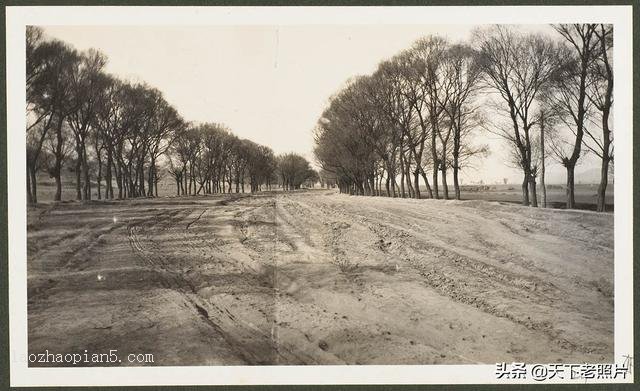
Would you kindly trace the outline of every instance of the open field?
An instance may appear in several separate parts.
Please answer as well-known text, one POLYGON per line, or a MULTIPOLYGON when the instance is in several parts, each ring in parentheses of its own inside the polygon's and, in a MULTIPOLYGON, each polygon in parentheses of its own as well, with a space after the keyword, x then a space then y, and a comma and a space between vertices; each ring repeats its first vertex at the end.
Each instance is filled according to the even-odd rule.
POLYGON ((332 191, 302 191, 291 193, 148 199, 108 202, 45 204, 28 209, 28 280, 29 352, 90 352, 153 353, 157 365, 326 364, 459 364, 509 362, 613 362, 613 215, 579 211, 545 210, 481 201, 416 200, 345 196, 332 191))
MULTIPOLYGON (((466 200, 482 200, 514 203, 519 204, 521 200, 521 191, 519 185, 494 185, 461 185, 461 199, 466 200)), ((597 184, 575 184, 576 205, 577 209, 596 210, 597 184)), ((564 209, 566 201, 565 185, 547 185, 548 208, 564 209)), ((55 183, 48 176, 41 174, 38 180, 38 193, 39 201, 49 202, 54 199, 55 183)), ((75 200, 76 196, 75 187, 75 179, 67 172, 63 179, 63 185, 62 200, 75 200)), ((176 187, 174 182, 168 178, 164 178, 157 184, 160 197, 176 195, 176 187)), ((609 183, 606 194, 606 207, 608 212, 613 212, 614 206, 614 185, 609 183)), ((97 199, 97 185, 92 182, 92 198, 97 199)), ((449 190, 450 197, 454 195, 454 189, 450 185, 449 190)), ((424 198, 427 188, 420 187, 424 198)), ((539 202, 541 202, 541 190, 538 189, 539 202)), ((102 185, 103 192, 105 185, 103 181, 102 185)), ((247 185, 246 191, 250 191, 247 185)))
MULTIPOLYGON (((516 185, 488 185, 484 186, 463 186, 461 198, 471 200, 482 200, 517 203, 521 203, 522 196, 520 186, 516 185)), ((575 184, 575 192, 576 206, 578 209, 591 210, 596 210, 598 185, 594 184, 575 184)), ((547 185, 547 197, 548 207, 555 208, 564 209, 566 204, 566 187, 563 185, 547 185)), ((614 184, 608 184, 605 199, 606 211, 613 212, 614 208, 614 184)), ((538 202, 541 203, 541 191, 538 187, 538 202)))
MULTIPOLYGON (((40 172, 38 179, 37 193, 39 202, 51 202, 54 198, 56 188, 54 180, 47 175, 40 172)), ((67 201, 76 200, 76 192, 75 187, 76 185, 74 173, 64 172, 62 176, 62 193, 61 195, 62 201, 67 201)), ((176 185, 174 181, 169 178, 162 178, 158 184, 158 190, 160 197, 172 196, 176 195, 176 185)), ((97 199, 97 185, 95 181, 91 181, 92 197, 93 201, 97 199)), ((104 180, 101 185, 102 196, 104 197, 104 192, 106 184, 104 180)), ((113 181, 115 196, 117 196, 117 186, 115 180, 113 181)))

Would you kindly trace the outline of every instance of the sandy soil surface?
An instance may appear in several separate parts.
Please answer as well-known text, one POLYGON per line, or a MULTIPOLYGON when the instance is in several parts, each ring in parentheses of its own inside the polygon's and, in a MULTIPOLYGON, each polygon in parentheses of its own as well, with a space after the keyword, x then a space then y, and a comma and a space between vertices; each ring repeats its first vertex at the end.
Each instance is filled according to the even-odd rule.
POLYGON ((29 353, 105 352, 116 348, 121 356, 130 353, 153 353, 155 365, 329 364, 460 364, 510 362, 613 362, 613 215, 579 211, 544 210, 480 201, 413 200, 346 196, 330 191, 301 192, 108 202, 51 204, 29 209, 28 243, 29 353))

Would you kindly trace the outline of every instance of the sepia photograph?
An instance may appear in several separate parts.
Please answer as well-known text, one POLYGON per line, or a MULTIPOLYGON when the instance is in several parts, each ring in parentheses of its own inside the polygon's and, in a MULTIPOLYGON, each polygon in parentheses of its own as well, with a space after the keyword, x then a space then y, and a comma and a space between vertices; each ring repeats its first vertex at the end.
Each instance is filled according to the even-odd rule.
MULTIPOLYGON (((17 191, 9 198, 10 296, 12 300, 12 365, 65 385, 112 384, 98 372, 105 367, 156 369, 137 385, 184 368, 229 368, 223 384, 301 384, 285 375, 301 369, 312 383, 340 382, 334 371, 355 371, 348 382, 426 383, 431 382, 633 382, 632 235, 631 7, 526 7, 481 7, 369 7, 196 8, 179 7, 9 7, 6 26, 18 26, 7 44, 9 97, 9 188, 17 191), (71 368, 87 375, 77 383, 41 369, 71 368), (476 377, 452 370, 477 367, 476 377), (386 367, 407 371, 399 381, 386 367)), ((41 384, 22 377, 24 385, 41 384)))

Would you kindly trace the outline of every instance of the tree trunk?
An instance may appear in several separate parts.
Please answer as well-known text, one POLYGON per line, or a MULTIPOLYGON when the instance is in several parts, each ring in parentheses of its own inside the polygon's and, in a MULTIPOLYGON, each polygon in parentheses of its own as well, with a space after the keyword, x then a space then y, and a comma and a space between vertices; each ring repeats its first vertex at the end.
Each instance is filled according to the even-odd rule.
POLYGON ((122 199, 123 197, 123 190, 124 184, 122 167, 121 167, 120 163, 116 163, 116 180, 118 187, 118 199, 122 199))
POLYGON ((449 199, 448 187, 447 180, 447 167, 445 162, 443 160, 442 168, 441 166, 442 181, 442 185, 443 189, 444 199, 447 200, 449 199))
MULTIPOLYGON (((98 165, 97 180, 97 196, 98 200, 102 199, 101 192, 102 171, 102 162, 98 154, 97 161, 98 165)), ((106 194, 105 197, 106 199, 106 194)))
POLYGON ((107 155, 106 176, 105 181, 106 179, 106 187, 105 194, 106 198, 113 199, 114 197, 113 193, 112 172, 113 161, 112 157, 112 153, 110 148, 108 148, 107 151, 107 155))
POLYGON ((529 187, 531 196, 530 198, 532 207, 538 207, 537 199, 537 195, 536 182, 534 175, 530 175, 529 187))
POLYGON ((31 199, 32 203, 36 204, 38 202, 37 195, 37 186, 36 171, 35 167, 31 166, 29 168, 29 175, 30 179, 31 180, 27 179, 31 184, 31 199))
MULTIPOLYGON (((397 189, 396 176, 395 165, 391 165, 391 160, 387 162, 387 166, 388 178, 390 182, 391 191, 390 196, 394 198, 397 196, 396 187, 397 189)), ((395 161, 395 152, 393 158, 395 161)))
POLYGON ((60 168, 58 163, 56 163, 55 183, 56 183, 56 191, 54 195, 54 201, 61 201, 61 191, 62 187, 60 174, 61 168, 60 168))
POLYGON ((30 168, 28 162, 27 163, 27 173, 26 177, 27 193, 27 203, 30 204, 34 204, 35 202, 33 201, 31 185, 30 172, 30 168))
POLYGON ((56 191, 54 197, 54 201, 61 201, 61 194, 62 188, 61 179, 62 159, 63 157, 62 152, 63 144, 62 129, 62 125, 64 118, 60 115, 56 129, 55 165, 55 173, 54 171, 56 186, 56 191))
MULTIPOLYGON (((154 192, 155 187, 154 184, 155 164, 155 160, 153 157, 150 162, 150 164, 148 172, 148 186, 149 192, 148 190, 148 195, 152 197, 154 196, 154 192)), ((155 194, 156 197, 158 195, 156 194, 155 194)))
MULTIPOLYGON (((373 196, 376 196, 376 182, 375 175, 370 175, 369 178, 369 183, 371 190, 373 196)), ((315 188, 315 183, 311 186, 314 188, 315 188)))
MULTIPOLYGON (((434 198, 433 194, 432 189, 429 182, 426 174, 422 168, 420 170, 422 178, 425 183, 428 198, 434 198)), ((416 180, 416 187, 418 187, 418 180, 416 180)), ((418 194, 418 199, 420 196, 420 194, 418 194)))
POLYGON ((82 157, 82 152, 81 147, 79 141, 75 141, 77 142, 76 148, 76 152, 77 158, 75 166, 76 184, 76 200, 82 200, 82 188, 81 179, 82 157))
POLYGON ((186 165, 185 165, 183 169, 183 174, 181 183, 182 189, 182 195, 188 195, 188 188, 187 183, 188 171, 186 165))
MULTIPOLYGON (((432 170, 433 168, 433 196, 437 199, 439 199, 438 172, 439 165, 436 144, 436 134, 437 132, 435 126, 431 131, 431 152, 433 163, 432 170)), ((434 124, 433 118, 431 121, 432 125, 434 124)))
POLYGON ((459 160, 461 145, 461 121, 460 114, 457 110, 458 114, 455 115, 457 118, 455 122, 453 138, 453 148, 452 152, 453 162, 453 167, 454 195, 456 200, 460 200, 460 196, 459 173, 459 160))
POLYGON ((541 194, 542 202, 542 207, 547 209, 547 200, 546 189, 545 176, 546 172, 545 163, 545 138, 544 140, 545 132, 544 115, 542 115, 540 122, 540 141, 541 163, 541 173, 540 180, 542 195, 541 194))
POLYGON ((83 194, 84 200, 91 200, 91 189, 90 176, 89 172, 87 159, 86 146, 83 141, 81 148, 82 154, 82 164, 81 164, 84 181, 83 188, 83 194))
POLYGON ((434 160, 436 160, 433 165, 433 172, 432 176, 433 184, 433 196, 437 199, 439 199, 438 173, 439 169, 437 159, 434 160))
POLYGON ((143 160, 141 164, 139 164, 139 168, 136 170, 137 172, 139 187, 139 196, 145 197, 147 194, 147 190, 145 186, 144 167, 144 162, 143 160))
MULTIPOLYGON (((601 177, 597 192, 597 212, 605 212, 606 208, 605 199, 608 182, 609 158, 603 156, 601 164, 601 177)), ((608 148, 608 144, 606 147, 608 148)))
POLYGON ((574 173, 575 165, 571 164, 566 165, 567 174, 567 178, 566 201, 566 209, 575 209, 574 178, 574 173))
POLYGON ((415 198, 415 191, 412 185, 411 180, 411 176, 410 167, 407 166, 407 170, 405 174, 406 185, 408 190, 408 197, 411 198, 415 198))
POLYGON ((456 200, 460 200, 461 198, 459 182, 459 177, 458 179, 459 171, 457 157, 454 157, 453 175, 454 187, 455 198, 456 200))
POLYGON ((401 144, 400 147, 400 151, 399 155, 400 165, 400 169, 401 173, 400 178, 400 190, 401 196, 402 198, 406 198, 405 182, 405 162, 404 155, 402 150, 403 146, 401 144))
POLYGON ((33 204, 33 198, 31 195, 31 179, 29 176, 29 164, 27 161, 27 204, 29 205, 33 204))
POLYGON ((528 171, 525 171, 523 180, 522 185, 522 205, 525 206, 529 206, 529 196, 528 187, 529 179, 529 175, 528 171))
POLYGON ((395 198, 397 197, 397 193, 396 188, 397 190, 397 184, 395 179, 395 175, 394 175, 390 178, 391 180, 391 185, 392 197, 395 198))
MULTIPOLYGON (((374 191, 376 196, 380 196, 380 179, 378 174, 376 173, 374 177, 374 191)), ((329 184, 327 183, 321 182, 322 188, 325 188, 325 184, 327 189, 330 188, 329 184)))
POLYGON ((391 196, 390 181, 390 177, 388 173, 387 174, 385 183, 386 191, 386 196, 389 197, 391 196))
MULTIPOLYGON (((603 111, 602 118, 603 142, 602 150, 601 171, 601 177, 599 186, 597 192, 597 212, 605 212, 606 208, 605 198, 606 196, 606 191, 608 183, 608 177, 609 163, 611 159, 610 154, 611 142, 610 131, 608 122, 609 114, 609 106, 606 106, 603 111)), ((609 102, 611 98, 607 98, 607 102, 609 102)))

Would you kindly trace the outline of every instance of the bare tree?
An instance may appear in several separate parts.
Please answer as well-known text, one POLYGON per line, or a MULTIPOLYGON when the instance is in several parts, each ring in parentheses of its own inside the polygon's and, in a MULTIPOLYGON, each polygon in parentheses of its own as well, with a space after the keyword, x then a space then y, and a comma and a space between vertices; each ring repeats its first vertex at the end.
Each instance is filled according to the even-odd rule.
MULTIPOLYGON (((444 98, 439 101, 448 118, 452 141, 452 157, 450 162, 444 148, 442 154, 448 165, 452 167, 454 184, 455 198, 460 199, 459 171, 470 158, 479 155, 487 155, 487 146, 473 146, 470 139, 474 130, 479 129, 478 123, 481 118, 478 105, 475 99, 480 88, 481 68, 478 63, 478 58, 474 50, 468 46, 460 44, 449 47, 443 60, 442 70, 447 92, 444 98)), ((440 136, 443 147, 447 145, 449 134, 444 137, 440 136)), ((449 197, 445 185, 445 198, 449 197)), ((443 171, 443 181, 446 177, 446 171, 443 171)))
MULTIPOLYGON (((441 131, 444 114, 444 110, 441 102, 447 101, 447 97, 442 95, 447 93, 441 69, 441 61, 446 51, 448 43, 445 39, 435 36, 430 36, 418 40, 411 48, 412 63, 410 68, 415 82, 420 91, 415 96, 418 100, 420 108, 416 108, 420 126, 424 135, 429 134, 429 146, 431 154, 432 174, 432 196, 439 199, 438 171, 444 166, 438 150, 437 139, 443 140, 449 137, 443 137, 441 131)), ((444 174, 446 178, 446 167, 444 174)))
POLYGON ((155 109, 151 121, 152 125, 150 131, 147 148, 149 157, 148 182, 149 196, 158 196, 157 186, 158 180, 158 171, 156 163, 160 156, 164 155, 170 146, 177 134, 182 131, 186 125, 178 113, 169 103, 165 101, 160 92, 156 99, 155 109))
MULTIPOLYGON (((115 157, 116 149, 121 143, 125 130, 121 128, 122 101, 119 99, 122 91, 122 83, 116 79, 108 75, 104 75, 103 86, 96 100, 95 114, 93 119, 94 135, 96 144, 96 148, 101 148, 106 154, 106 162, 104 163, 105 193, 105 198, 114 199, 113 182, 113 171, 116 170, 116 175, 120 192, 122 189, 121 180, 121 176, 118 172, 115 157)), ((103 167, 102 156, 97 156, 99 165, 99 174, 101 177, 103 167)), ((100 190, 97 195, 100 197, 100 190)))
POLYGON ((292 190, 299 189, 302 184, 309 179, 314 178, 317 174, 312 170, 308 161, 303 157, 294 153, 287 153, 278 157, 278 170, 282 181, 282 185, 285 190, 292 190))
POLYGON ((269 189, 275 176, 276 164, 276 157, 271 149, 248 140, 239 140, 226 125, 218 123, 204 123, 198 125, 180 126, 174 131, 172 141, 167 150, 168 158, 168 171, 176 182, 176 195, 214 194, 219 193, 232 193, 234 179, 236 184, 235 193, 244 192, 245 173, 250 180, 251 192, 261 191, 264 185, 269 189))
MULTIPOLYGON (((401 58, 395 58, 390 61, 381 63, 370 79, 373 83, 368 84, 368 88, 363 93, 369 96, 372 103, 370 113, 365 118, 373 115, 377 121, 372 124, 372 131, 377 133, 372 137, 374 148, 385 165, 387 174, 387 182, 393 186, 391 195, 395 196, 395 178, 397 174, 397 166, 400 165, 400 193, 401 197, 406 197, 406 189, 411 189, 409 177, 410 173, 411 157, 408 152, 414 153, 419 143, 415 141, 419 136, 416 131, 415 116, 415 106, 406 99, 408 83, 406 79, 406 70, 401 58)), ((415 196, 419 197, 420 192, 419 187, 417 191, 413 190, 415 196)), ((415 159, 416 168, 421 163, 420 159, 415 159)), ((375 163, 369 168, 374 172, 375 163)))
POLYGON ((77 199, 91 199, 91 188, 86 144, 93 130, 92 125, 95 115, 96 105, 101 89, 105 87, 106 80, 101 72, 106 64, 106 58, 103 54, 92 50, 82 54, 79 61, 75 62, 73 70, 70 75, 68 87, 70 94, 67 107, 68 111, 67 122, 74 133, 76 145, 76 185, 77 199), (81 169, 84 184, 81 190, 81 169))
POLYGON ((566 207, 570 209, 575 208, 575 167, 582 153, 583 141, 592 105, 588 97, 588 92, 590 88, 590 72, 597 57, 601 51, 599 42, 596 32, 598 26, 594 24, 574 24, 572 25, 558 25, 554 27, 567 43, 563 57, 567 60, 553 79, 553 90, 551 96, 560 116, 572 135, 565 140, 559 140, 554 145, 554 152, 567 172, 566 207))
POLYGON ((551 80, 560 63, 557 46, 546 36, 535 34, 522 34, 502 25, 475 31, 475 38, 478 45, 480 63, 483 69, 485 83, 495 91, 503 103, 502 108, 507 114, 509 126, 497 126, 496 133, 507 140, 513 146, 519 165, 523 172, 522 193, 522 205, 537 206, 536 185, 531 166, 532 154, 531 130, 535 123, 533 112, 537 96, 551 80))
POLYGON ((56 183, 56 191, 54 197, 54 201, 60 201, 62 189, 61 174, 63 161, 66 157, 64 151, 65 140, 63 136, 63 126, 68 115, 75 111, 75 107, 69 107, 70 92, 68 88, 68 84, 71 80, 74 66, 81 59, 76 51, 59 41, 52 42, 53 50, 58 54, 50 61, 46 89, 42 96, 46 99, 50 100, 53 114, 55 117, 56 144, 53 152, 55 157, 55 164, 53 170, 56 183))
POLYGON ((540 109, 538 116, 538 122, 540 130, 539 138, 540 160, 540 184, 542 192, 542 198, 541 202, 543 208, 547 208, 547 199, 545 178, 546 174, 546 153, 545 138, 547 131, 547 122, 548 116, 544 109, 540 109))
MULTIPOLYGON (((62 137, 62 124, 66 115, 66 102, 68 98, 68 93, 66 83, 71 73, 74 63, 78 61, 77 53, 63 42, 54 40, 45 40, 41 30, 30 25, 27 29, 26 42, 26 64, 27 132, 28 149, 27 158, 27 169, 28 201, 35 203, 37 199, 36 171, 41 165, 38 161, 45 141, 48 137, 50 130, 55 130, 59 141, 56 156, 58 171, 60 171, 63 158, 61 152, 64 141, 62 137)), ((61 183, 59 174, 55 174, 57 187, 56 194, 57 201, 61 192, 61 183)))
POLYGON ((357 77, 331 98, 329 105, 318 122, 315 134, 316 147, 314 151, 317 161, 324 170, 335 173, 340 190, 352 194, 381 194, 382 178, 386 177, 386 195, 420 198, 420 175, 424 181, 429 197, 437 196, 438 175, 441 171, 445 199, 449 196, 446 186, 448 168, 453 168, 458 198, 459 194, 458 171, 475 156, 486 154, 486 146, 475 146, 470 142, 473 131, 478 127, 480 116, 473 98, 477 90, 480 72, 472 50, 457 45, 450 52, 446 41, 438 37, 427 37, 420 40, 410 49, 402 52, 388 61, 383 61, 373 75, 357 77), (432 164, 434 188, 430 186, 425 167, 432 164), (400 179, 399 192, 396 188, 397 175, 400 179), (452 59, 446 61, 448 54, 452 59))
POLYGON ((159 178, 158 165, 162 163, 162 156, 168 154, 168 172, 176 179, 177 195, 220 192, 231 192, 235 173, 236 192, 247 171, 251 177, 252 191, 259 191, 265 183, 269 188, 276 169, 275 156, 269 148, 248 142, 241 143, 223 124, 204 124, 188 128, 178 113, 164 98, 160 91, 144 83, 126 83, 103 72, 107 57, 94 50, 79 53, 61 41, 44 39, 40 29, 29 27, 27 31, 27 157, 29 202, 37 202, 36 171, 45 168, 56 180, 55 201, 61 200, 62 185, 61 174, 63 164, 73 149, 75 166, 77 199, 91 200, 91 178, 96 175, 98 198, 102 198, 102 179, 106 180, 105 198, 114 198, 113 177, 115 173, 119 199, 128 197, 157 196, 159 178))
POLYGON ((51 103, 44 94, 45 81, 52 76, 48 72, 48 57, 56 54, 50 49, 50 45, 44 44, 44 37, 42 29, 34 26, 26 26, 26 70, 27 124, 27 173, 26 177, 27 187, 27 202, 30 204, 38 202, 37 193, 37 180, 36 173, 41 165, 39 161, 44 142, 53 123, 53 116, 51 103))
POLYGON ((591 67, 590 72, 591 79, 587 95, 589 100, 600 113, 601 118, 601 134, 599 135, 588 126, 584 128, 586 137, 584 141, 585 146, 601 159, 601 169, 600 182, 597 193, 597 211, 601 212, 605 211, 605 196, 608 183, 609 165, 613 158, 613 130, 610 125, 610 116, 613 103, 613 73, 611 61, 611 53, 613 49, 613 26, 600 24, 596 27, 594 33, 597 37, 598 47, 596 51, 596 58, 591 67))
POLYGON ((392 126, 386 126, 385 117, 375 94, 380 82, 377 78, 367 77, 354 78, 342 91, 331 98, 329 105, 318 122, 315 132, 316 147, 313 153, 323 169, 336 173, 338 179, 340 190, 352 194, 372 195, 374 188, 375 167, 378 160, 383 160, 387 171, 387 194, 396 195, 395 182, 396 158, 398 147, 397 134, 392 126))

